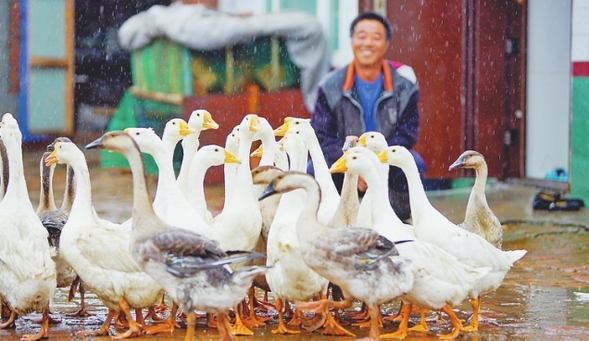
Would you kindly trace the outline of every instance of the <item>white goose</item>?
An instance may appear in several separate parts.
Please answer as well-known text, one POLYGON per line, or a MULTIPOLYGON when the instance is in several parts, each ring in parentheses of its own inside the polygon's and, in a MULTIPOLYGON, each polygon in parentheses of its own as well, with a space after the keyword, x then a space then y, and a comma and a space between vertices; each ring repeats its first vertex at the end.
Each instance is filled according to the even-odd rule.
POLYGON ((326 224, 330 222, 336 211, 340 200, 340 196, 329 172, 329 168, 326 162, 318 140, 314 130, 310 124, 310 120, 306 119, 290 117, 284 118, 284 124, 275 130, 276 136, 283 136, 289 129, 296 129, 302 132, 305 137, 305 142, 309 151, 313 164, 315 174, 315 178, 321 187, 322 194, 322 198, 319 209, 318 216, 320 222, 326 224))
MULTIPOLYGON (((205 220, 190 204, 179 188, 175 178, 171 157, 165 147, 162 141, 154 131, 150 128, 128 128, 124 131, 129 134, 138 145, 141 151, 150 155, 153 157, 158 167, 158 179, 157 188, 153 205, 153 209, 160 218, 169 224, 190 230, 210 238, 213 234, 212 228, 205 220)), ((179 129, 175 127, 172 129, 179 129)))
MULTIPOLYGON (((239 145, 238 158, 241 162, 238 166, 233 190, 230 190, 229 197, 222 211, 213 221, 214 239, 218 241, 222 250, 238 250, 251 251, 255 250, 260 238, 262 219, 252 179, 249 158, 251 146, 255 134, 259 128, 259 117, 254 114, 248 114, 241 120, 239 131, 239 145)), ((238 313, 237 318, 232 332, 239 335, 252 335, 253 333, 243 325, 238 313)), ((250 290, 250 305, 253 304, 253 290, 250 290)), ((256 317, 251 310, 249 318, 252 319, 256 317)), ((233 264, 234 269, 244 264, 233 264)), ((256 321, 252 321, 255 325, 260 324, 256 321)))
POLYGON ((380 163, 375 153, 363 147, 350 148, 332 167, 331 172, 338 172, 344 171, 356 174, 364 178, 370 189, 366 194, 370 196, 371 202, 373 229, 386 238, 395 242, 395 246, 401 256, 411 259, 413 263, 414 282, 411 290, 401 297, 404 303, 401 324, 396 332, 388 335, 392 337, 405 338, 408 330, 427 331, 423 308, 421 323, 415 327, 407 329, 412 305, 432 310, 442 310, 448 314, 454 330, 449 334, 440 336, 444 338, 455 338, 462 328, 462 324, 452 310, 452 306, 458 305, 464 300, 475 285, 477 280, 489 272, 490 268, 475 269, 460 262, 456 258, 435 245, 417 240, 411 226, 401 222, 390 205, 385 185, 382 180, 377 167, 380 163))
POLYGON ((0 238, 0 300, 10 308, 11 312, 8 321, 0 325, 0 330, 13 324, 16 314, 23 315, 33 311, 43 312, 40 333, 23 335, 21 340, 35 340, 48 337, 48 317, 49 302, 53 296, 56 286, 56 267, 54 262, 51 258, 51 251, 47 240, 48 236, 47 230, 43 227, 30 202, 24 175, 22 153, 22 135, 17 122, 9 112, 2 117, 0 135, 6 147, 8 163, 9 179, 4 198, 0 203, 0 221, 2 221, 2 238, 0 238))
MULTIPOLYGON (((283 321, 282 310, 286 301, 308 301, 321 295, 326 296, 328 281, 307 266, 303 260, 296 233, 296 222, 302 210, 306 195, 304 191, 300 189, 282 195, 269 231, 267 246, 267 258, 266 263, 270 268, 266 274, 269 287, 276 297, 276 307, 278 311, 278 327, 271 332, 275 334, 297 334, 301 331, 288 329, 283 321)), ((307 151, 301 135, 290 131, 283 137, 282 144, 283 148, 288 154, 292 170, 302 171, 306 169, 307 161, 307 151)), ((266 168, 264 172, 251 171, 256 176, 253 183, 260 184, 268 184, 272 178, 282 172, 276 168, 270 169, 266 168)), ((297 314, 302 313, 297 309, 297 314)))
POLYGON ((478 317, 480 309, 480 296, 485 293, 494 290, 500 286, 506 274, 514 263, 525 255, 526 250, 502 251, 496 248, 481 237, 458 227, 432 206, 428 199, 420 179, 418 170, 413 157, 406 148, 399 146, 393 146, 388 148, 379 155, 381 162, 396 166, 403 170, 408 181, 413 224, 417 238, 436 245, 454 256, 461 262, 474 267, 492 267, 491 271, 479 280, 470 293, 473 314, 470 325, 462 329, 466 331, 478 331, 478 317))
POLYGON ((129 309, 141 309, 151 307, 162 294, 163 290, 148 274, 142 271, 133 259, 129 250, 129 236, 131 231, 123 226, 98 218, 92 205, 90 180, 87 163, 81 150, 68 139, 58 138, 53 143, 54 150, 46 160, 48 164, 60 163, 69 165, 73 168, 76 178, 76 196, 67 222, 62 231, 60 239, 60 251, 63 258, 69 263, 91 291, 98 296, 109 310, 108 316, 99 330, 79 332, 78 335, 99 335, 108 334, 111 321, 119 309, 124 312, 129 323, 129 330, 117 337, 124 338, 150 329, 133 322, 129 309))
POLYGON ((369 335, 369 340, 378 340, 380 332, 378 326, 378 305, 392 300, 409 291, 414 283, 411 261, 399 256, 393 243, 371 229, 349 227, 345 228, 332 228, 318 222, 317 213, 321 196, 319 185, 313 177, 305 173, 288 171, 278 175, 267 187, 260 200, 275 193, 283 193, 302 188, 307 194, 303 210, 297 221, 296 231, 303 260, 313 270, 341 288, 346 298, 343 302, 323 300, 298 305, 298 309, 310 309, 321 310, 329 307, 346 309, 351 306, 354 298, 360 300, 368 306, 372 323, 369 335))
POLYGON ((462 153, 459 157, 449 168, 450 171, 457 168, 474 169, 476 172, 475 182, 470 194, 466 210, 465 219, 459 226, 484 238, 490 243, 501 250, 503 235, 503 230, 500 222, 489 207, 486 198, 485 189, 488 173, 488 169, 483 155, 475 151, 469 150, 462 153))
POLYGON ((133 229, 130 248, 137 263, 163 286, 173 299, 187 315, 188 330, 185 337, 185 341, 192 341, 195 327, 195 309, 204 310, 210 313, 217 313, 218 325, 222 340, 233 340, 229 330, 228 310, 243 298, 254 277, 265 272, 267 268, 255 267, 241 268, 232 273, 223 265, 259 257, 264 255, 247 253, 230 257, 213 241, 189 230, 173 227, 160 220, 153 210, 146 186, 145 171, 139 148, 129 136, 123 132, 108 132, 97 140, 89 144, 86 148, 104 148, 122 153, 127 157, 133 173, 133 229))
POLYGON ((212 115, 207 110, 199 109, 192 112, 188 121, 189 128, 193 128, 194 132, 185 137, 182 141, 183 152, 183 156, 181 165, 177 180, 178 186, 186 198, 188 198, 189 179, 188 179, 190 172, 190 165, 199 146, 199 138, 200 134, 203 130, 214 129, 218 129, 219 125, 212 119, 212 115))

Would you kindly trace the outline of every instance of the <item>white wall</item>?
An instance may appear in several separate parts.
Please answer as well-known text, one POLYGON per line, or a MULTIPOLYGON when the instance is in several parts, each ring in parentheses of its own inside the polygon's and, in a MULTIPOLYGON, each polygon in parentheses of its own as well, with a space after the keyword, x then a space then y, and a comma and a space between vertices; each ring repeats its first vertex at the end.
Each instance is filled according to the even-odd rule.
POLYGON ((528 8, 527 97, 526 177, 535 178, 544 178, 545 174, 558 166, 569 170, 569 152, 571 89, 571 4, 572 0, 535 0, 528 2, 528 8))
POLYGON ((589 0, 573 0, 572 25, 572 53, 571 57, 573 62, 582 61, 589 61, 589 0))

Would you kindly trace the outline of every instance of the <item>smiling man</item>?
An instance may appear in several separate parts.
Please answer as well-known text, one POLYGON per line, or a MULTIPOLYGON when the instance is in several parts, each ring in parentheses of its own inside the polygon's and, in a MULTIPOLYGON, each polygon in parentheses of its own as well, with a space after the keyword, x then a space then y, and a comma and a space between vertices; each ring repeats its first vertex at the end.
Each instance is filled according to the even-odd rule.
MULTIPOLYGON (((314 111, 311 116, 311 124, 316 132, 328 165, 336 161, 342 154, 342 146, 347 135, 360 136, 363 132, 374 131, 382 133, 386 138, 388 145, 401 145, 412 151, 422 176, 426 168, 425 163, 418 153, 412 150, 417 141, 419 130, 419 113, 418 109, 419 89, 413 68, 398 62, 386 60, 384 56, 390 46, 392 35, 392 29, 387 19, 374 12, 365 12, 358 15, 350 25, 351 42, 354 59, 349 65, 331 72, 321 82, 318 89, 318 97, 314 111)), ((401 220, 407 220, 410 216, 409 198, 406 179, 402 171, 392 166, 389 173, 389 190, 391 205, 401 220)), ((343 174, 333 174, 337 188, 341 189, 343 174)), ((358 188, 361 193, 366 190, 366 183, 360 178, 358 188)))

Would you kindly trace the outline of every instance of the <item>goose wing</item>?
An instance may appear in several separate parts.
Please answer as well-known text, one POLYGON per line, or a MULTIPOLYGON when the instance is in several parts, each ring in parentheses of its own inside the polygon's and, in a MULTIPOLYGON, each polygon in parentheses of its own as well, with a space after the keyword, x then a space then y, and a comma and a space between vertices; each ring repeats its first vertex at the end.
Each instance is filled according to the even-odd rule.
POLYGON ((151 238, 151 242, 154 247, 158 249, 168 272, 173 275, 179 277, 190 277, 200 271, 208 269, 217 268, 227 264, 238 262, 242 262, 250 259, 262 257, 263 255, 258 253, 241 251, 223 251, 216 242, 205 237, 187 230, 179 229, 170 229, 158 233, 151 238))
POLYGON ((334 229, 330 234, 333 236, 325 236, 332 241, 333 252, 340 257, 349 257, 353 259, 356 267, 363 268, 370 268, 379 261, 387 257, 399 255, 394 243, 382 236, 373 230, 362 228, 344 228, 340 229, 334 229))

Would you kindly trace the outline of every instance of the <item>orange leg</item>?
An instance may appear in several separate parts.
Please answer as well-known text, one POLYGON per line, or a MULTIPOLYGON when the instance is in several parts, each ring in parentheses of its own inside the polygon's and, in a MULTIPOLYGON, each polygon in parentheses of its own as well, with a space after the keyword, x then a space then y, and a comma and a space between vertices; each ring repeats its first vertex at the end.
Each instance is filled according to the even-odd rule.
POLYGON ((410 331, 422 332, 426 332, 429 331, 429 328, 426 321, 425 315, 428 310, 423 308, 421 308, 420 310, 419 308, 420 316, 420 323, 408 329, 410 331))
POLYGON ((49 307, 47 307, 43 312, 42 316, 41 329, 38 334, 26 334, 21 337, 21 341, 33 341, 48 337, 49 321, 49 307))
POLYGON ((229 318, 226 312, 222 313, 218 313, 217 316, 217 321, 219 328, 219 333, 221 337, 220 340, 223 341, 232 341, 233 339, 231 331, 230 323, 229 322, 229 318))
POLYGON ((323 335, 341 335, 356 336, 344 328, 338 323, 333 316, 329 311, 330 308, 341 309, 346 309, 352 306, 353 302, 350 298, 343 301, 339 302, 330 301, 324 298, 318 301, 310 302, 298 303, 297 308, 304 311, 308 311, 316 313, 323 313, 326 317, 326 321, 324 325, 323 335))
POLYGON ((194 311, 190 311, 187 315, 186 321, 187 323, 187 329, 185 337, 185 341, 192 341, 193 339, 195 329, 196 321, 196 315, 194 311))
MULTIPOLYGON (((367 308, 366 320, 361 322, 353 323, 352 326, 362 328, 372 328, 372 323, 370 315, 369 309, 367 308)), ((377 322, 379 327, 383 327, 383 320, 379 310, 378 316, 378 320, 377 322)))
POLYGON ((402 318, 397 331, 392 333, 380 335, 380 338, 389 338, 404 339, 407 337, 408 327, 408 323, 412 308, 412 304, 403 304, 402 309, 400 313, 401 317, 402 318))
POLYGON ((283 315, 282 311, 283 307, 283 301, 281 298, 277 298, 276 302, 276 306, 278 313, 278 324, 279 322, 277 329, 272 330, 273 335, 274 334, 300 334, 300 332, 301 331, 288 329, 284 323, 283 319, 283 315))
POLYGON ((240 316, 241 312, 239 308, 239 304, 234 307, 235 315, 235 322, 232 328, 231 329, 231 334, 233 335, 252 336, 254 333, 244 325, 242 321, 240 316))
POLYGON ((121 339, 133 336, 136 336, 141 334, 143 326, 138 324, 132 318, 129 305, 126 299, 124 297, 119 303, 120 308, 124 313, 129 325, 129 329, 124 333, 112 337, 116 339, 121 339))
POLYGON ((92 336, 107 335, 109 332, 110 325, 114 317, 117 313, 114 309, 109 309, 107 316, 104 322, 99 330, 89 331, 81 331, 77 333, 77 336, 80 337, 92 336))
POLYGON ((446 304, 442 309, 449 317, 453 328, 452 332, 448 334, 444 334, 438 335, 440 339, 452 339, 456 338, 459 334, 462 328, 463 328, 461 320, 456 316, 449 304, 446 304))
POLYGON ((265 319, 260 318, 256 315, 255 310, 254 303, 256 299, 255 294, 255 290, 253 286, 248 290, 248 305, 249 309, 248 316, 242 320, 243 324, 249 327, 261 327, 265 326, 265 319))
POLYGON ((479 298, 469 300, 471 304, 473 311, 473 316, 472 314, 470 325, 461 328, 462 331, 467 331, 469 332, 478 331, 479 322, 480 306, 480 297, 477 297, 479 298))

